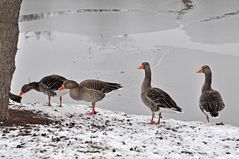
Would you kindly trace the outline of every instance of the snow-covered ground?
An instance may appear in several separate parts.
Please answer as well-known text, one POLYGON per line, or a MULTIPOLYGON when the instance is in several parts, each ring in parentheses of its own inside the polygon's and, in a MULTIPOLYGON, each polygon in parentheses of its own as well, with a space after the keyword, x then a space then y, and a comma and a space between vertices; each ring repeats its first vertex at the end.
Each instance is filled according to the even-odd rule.
POLYGON ((202 158, 239 159, 239 128, 228 125, 217 125, 214 123, 206 123, 194 121, 188 122, 162 118, 161 126, 155 125, 150 125, 146 123, 150 121, 150 116, 136 115, 132 115, 121 112, 115 112, 97 108, 98 114, 93 117, 86 116, 86 112, 91 109, 84 105, 65 105, 61 108, 54 104, 50 107, 39 104, 24 104, 20 105, 15 103, 11 108, 38 111, 47 114, 54 120, 61 121, 57 124, 43 126, 41 125, 32 125, 26 128, 20 127, 1 127, 0 136, 0 158, 22 158, 26 159, 41 158, 85 158, 106 158, 111 159, 115 158, 130 159, 150 159, 154 158, 161 159, 197 159, 202 158))

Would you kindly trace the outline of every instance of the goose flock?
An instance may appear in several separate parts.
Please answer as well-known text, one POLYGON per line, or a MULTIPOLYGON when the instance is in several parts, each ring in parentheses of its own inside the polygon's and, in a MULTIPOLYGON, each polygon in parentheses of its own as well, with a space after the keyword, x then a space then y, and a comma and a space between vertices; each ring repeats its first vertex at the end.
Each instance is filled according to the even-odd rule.
MULTIPOLYGON (((19 96, 22 96, 29 91, 33 89, 39 92, 41 92, 48 96, 48 106, 51 106, 51 97, 60 97, 60 102, 59 106, 62 107, 62 96, 69 94, 72 99, 79 101, 84 101, 92 103, 92 111, 86 114, 93 116, 92 115, 96 114, 95 106, 96 108, 96 102, 103 100, 105 94, 118 89, 122 88, 122 85, 117 83, 101 81, 101 80, 90 79, 77 83, 76 81, 70 80, 58 75, 50 75, 43 78, 38 82, 33 82, 23 85, 20 92, 19 96)), ((156 87, 151 87, 151 70, 149 62, 144 62, 137 68, 144 70, 145 76, 141 86, 141 91, 140 95, 143 103, 151 110, 152 114, 150 124, 160 124, 161 114, 161 108, 169 109, 178 112, 182 112, 182 108, 180 108, 168 93, 161 89, 156 87), (158 112, 158 118, 157 122, 154 121, 155 113, 158 112)), ((212 73, 210 67, 204 64, 196 73, 205 73, 205 81, 202 87, 201 95, 199 101, 199 107, 200 109, 206 117, 206 118, 209 123, 209 114, 212 117, 217 117, 220 111, 222 111, 225 105, 221 96, 219 92, 211 88, 212 78, 212 73)))

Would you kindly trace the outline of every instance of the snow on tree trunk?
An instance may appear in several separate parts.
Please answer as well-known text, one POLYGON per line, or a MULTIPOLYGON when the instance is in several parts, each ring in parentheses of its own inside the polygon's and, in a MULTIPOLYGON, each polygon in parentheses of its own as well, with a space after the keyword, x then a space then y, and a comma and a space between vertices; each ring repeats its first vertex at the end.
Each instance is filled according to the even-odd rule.
POLYGON ((3 121, 8 119, 8 113, 9 95, 12 77, 15 69, 15 57, 17 49, 18 37, 19 31, 18 24, 18 20, 20 8, 22 0, 0 0, 0 121, 3 121))

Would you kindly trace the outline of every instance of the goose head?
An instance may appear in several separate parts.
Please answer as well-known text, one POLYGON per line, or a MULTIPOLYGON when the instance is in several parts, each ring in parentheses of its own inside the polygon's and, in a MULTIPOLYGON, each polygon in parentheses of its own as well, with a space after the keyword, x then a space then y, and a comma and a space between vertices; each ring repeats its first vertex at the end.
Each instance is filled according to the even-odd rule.
POLYGON ((208 65, 204 65, 196 72, 198 73, 202 73, 206 74, 211 73, 211 70, 209 66, 208 65))
POLYGON ((143 62, 138 68, 138 69, 142 69, 146 70, 150 69, 150 66, 148 62, 143 62))
POLYGON ((36 88, 40 86, 39 85, 38 82, 31 82, 31 83, 23 85, 19 94, 19 96, 22 96, 23 95, 32 89, 38 89, 36 88))

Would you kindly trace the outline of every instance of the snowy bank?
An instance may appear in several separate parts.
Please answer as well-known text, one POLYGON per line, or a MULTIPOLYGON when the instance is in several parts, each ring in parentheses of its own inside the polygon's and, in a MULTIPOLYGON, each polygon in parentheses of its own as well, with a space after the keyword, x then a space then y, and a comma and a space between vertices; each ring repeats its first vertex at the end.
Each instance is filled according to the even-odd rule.
POLYGON ((25 159, 40 158, 107 158, 111 159, 116 158, 168 158, 224 158, 234 159, 239 158, 239 128, 228 125, 218 125, 210 123, 196 122, 187 122, 170 119, 162 119, 161 126, 145 124, 150 120, 150 116, 134 115, 127 114, 120 112, 114 112, 97 108, 98 113, 93 117, 86 116, 86 112, 90 110, 87 106, 81 105, 65 105, 61 108, 56 105, 50 107, 37 104, 17 104, 9 106, 14 109, 19 109, 39 111, 48 115, 53 119, 57 120, 56 124, 48 125, 33 125, 26 127, 1 127, 0 136, 0 158, 23 158, 25 159))

